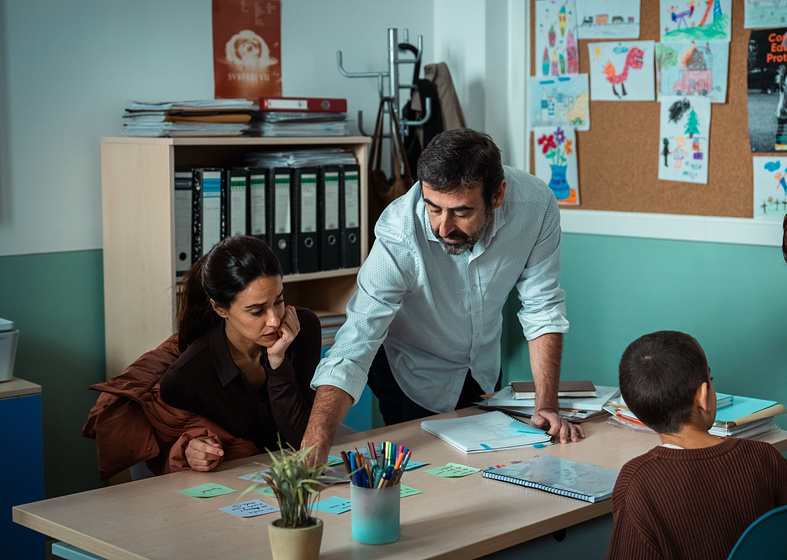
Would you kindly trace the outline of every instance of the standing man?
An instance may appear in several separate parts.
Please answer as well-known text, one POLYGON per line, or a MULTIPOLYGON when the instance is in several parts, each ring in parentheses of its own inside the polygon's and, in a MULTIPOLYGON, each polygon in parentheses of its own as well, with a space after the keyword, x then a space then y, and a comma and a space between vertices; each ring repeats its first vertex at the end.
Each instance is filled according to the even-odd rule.
POLYGON ((347 319, 311 381, 317 393, 302 447, 317 446, 315 457, 324 462, 336 430, 350 405, 359 398, 367 381, 377 397, 387 425, 471 405, 500 384, 500 341, 502 330, 502 310, 511 290, 516 289, 522 304, 518 316, 529 346, 531 367, 536 387, 536 411, 531 420, 562 442, 584 439, 582 428, 559 418, 557 396, 563 333, 568 330, 563 291, 559 286, 561 234, 557 202, 549 187, 526 172, 502 167, 500 151, 488 135, 464 128, 445 131, 434 138, 420 156, 418 166, 419 183, 387 207, 375 226, 376 240, 358 275, 358 289, 347 306, 347 319))

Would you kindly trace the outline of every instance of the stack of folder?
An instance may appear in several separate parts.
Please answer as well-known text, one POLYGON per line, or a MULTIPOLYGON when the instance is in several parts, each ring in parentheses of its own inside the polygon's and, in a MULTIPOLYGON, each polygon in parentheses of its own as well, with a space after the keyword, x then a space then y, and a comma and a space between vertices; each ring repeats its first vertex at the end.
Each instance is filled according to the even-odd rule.
POLYGON ((175 170, 176 273, 180 275, 224 237, 248 234, 256 236, 268 243, 279 258, 284 274, 302 274, 360 266, 360 187, 359 166, 353 154, 342 149, 315 150, 256 154, 239 167, 221 168, 204 167, 175 170))
POLYGON ((263 136, 296 137, 327 136, 345 136, 349 134, 347 123, 347 100, 343 98, 279 97, 264 97, 259 99, 259 109, 258 118, 254 119, 252 134, 263 136))
MULTIPOLYGON (((595 396, 583 397, 559 397, 558 402, 560 417, 573 422, 580 422, 592 419, 604 414, 603 408, 610 400, 619 395, 618 387, 594 386, 595 396)), ((486 396, 479 404, 481 408, 504 411, 510 414, 531 417, 535 412, 535 397, 527 398, 517 397, 512 385, 519 382, 513 382, 494 394, 486 396)))
MULTIPOLYGON (((752 439, 761 437, 779 429, 774 421, 774 417, 787 412, 784 406, 774 401, 721 393, 717 393, 717 412, 715 421, 709 432, 714 435, 739 437, 752 439)), ((612 415, 608 422, 613 425, 634 431, 648 432, 653 433, 651 429, 644 425, 628 408, 622 398, 617 401, 609 403, 603 408, 612 415)))
POLYGON ((240 136, 251 130, 252 117, 257 108, 255 102, 244 99, 215 99, 209 100, 166 102, 132 102, 130 107, 126 108, 123 118, 123 134, 130 136, 178 137, 183 136, 240 136))

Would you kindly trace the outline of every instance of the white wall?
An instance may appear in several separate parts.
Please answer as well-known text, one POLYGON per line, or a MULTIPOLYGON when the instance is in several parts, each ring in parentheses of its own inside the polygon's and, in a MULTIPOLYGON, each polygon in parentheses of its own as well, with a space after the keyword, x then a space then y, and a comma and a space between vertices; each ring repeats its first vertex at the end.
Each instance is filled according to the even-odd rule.
POLYGON ((525 104, 525 61, 526 29, 525 20, 529 2, 520 0, 434 0, 435 40, 435 59, 448 64, 468 126, 489 133, 501 149, 504 163, 524 169, 526 164, 525 104))
MULTIPOLYGON (((101 248, 101 220, 99 138, 120 134, 122 110, 129 100, 211 99, 213 95, 211 0, 0 0, 0 72, 0 124, 0 256, 101 248)), ((282 0, 283 94, 290 95, 347 97, 351 114, 362 109, 368 123, 374 119, 377 106, 376 80, 342 78, 336 67, 336 50, 343 51, 345 68, 352 71, 385 71, 387 63, 387 27, 408 28, 413 42, 418 34, 424 35, 425 62, 432 62, 434 25, 432 2, 419 0, 282 0)))

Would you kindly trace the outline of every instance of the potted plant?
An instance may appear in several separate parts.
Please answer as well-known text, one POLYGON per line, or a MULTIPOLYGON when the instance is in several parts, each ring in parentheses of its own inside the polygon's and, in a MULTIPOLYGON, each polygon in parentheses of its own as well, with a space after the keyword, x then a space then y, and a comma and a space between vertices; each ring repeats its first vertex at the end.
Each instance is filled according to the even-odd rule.
POLYGON ((262 475, 265 484, 269 485, 277 500, 280 509, 281 517, 271 522, 268 528, 273 560, 306 560, 317 559, 319 555, 323 526, 322 520, 311 516, 312 508, 327 480, 326 471, 328 467, 324 464, 312 464, 308 456, 311 449, 302 449, 297 451, 288 445, 275 452, 266 449, 271 461, 262 475))

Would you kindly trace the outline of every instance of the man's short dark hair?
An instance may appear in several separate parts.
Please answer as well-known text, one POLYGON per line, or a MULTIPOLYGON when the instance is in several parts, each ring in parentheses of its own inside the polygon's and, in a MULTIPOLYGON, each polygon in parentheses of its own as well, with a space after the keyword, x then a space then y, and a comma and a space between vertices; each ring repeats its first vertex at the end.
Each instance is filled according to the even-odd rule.
POLYGON ((483 187, 483 199, 488 208, 492 203, 492 197, 499 189, 504 178, 500 151, 489 135, 467 128, 460 128, 442 132, 434 137, 419 156, 417 173, 419 180, 439 192, 453 192, 461 188, 471 188, 480 183, 483 187))
POLYGON ((692 337, 682 332, 670 331, 660 331, 642 336, 630 344, 623 353, 619 368, 619 381, 621 394, 626 404, 639 420, 658 433, 675 434, 690 420, 696 391, 701 387, 702 383, 709 382, 709 371, 706 357, 699 343, 692 337))

